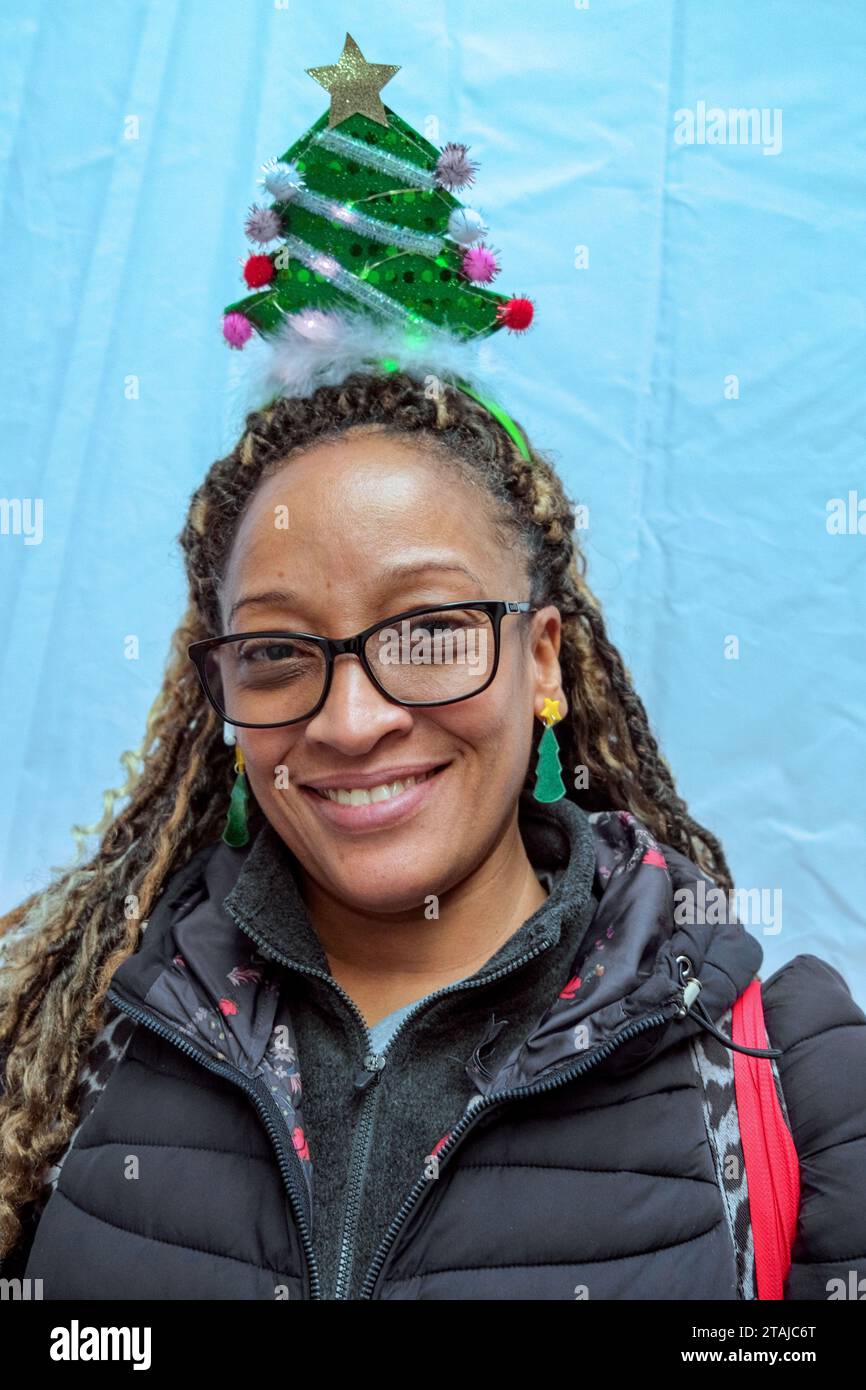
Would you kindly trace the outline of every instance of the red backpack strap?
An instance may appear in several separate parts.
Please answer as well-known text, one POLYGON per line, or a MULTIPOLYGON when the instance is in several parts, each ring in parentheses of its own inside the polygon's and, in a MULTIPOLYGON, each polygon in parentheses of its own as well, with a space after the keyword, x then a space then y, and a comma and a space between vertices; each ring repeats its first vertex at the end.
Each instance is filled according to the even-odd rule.
MULTIPOLYGON (((791 1265, 791 1251, 797 1227, 800 1193, 799 1161, 793 1139, 781 1108, 772 1071, 772 1059, 751 1056, 735 1050, 733 1054, 736 1099, 745 1163, 755 1255, 755 1267, 758 1299, 784 1299, 784 1282, 791 1265)), ((744 1046, 762 1048, 770 1046, 765 1026, 760 982, 756 977, 735 1002, 732 1012, 731 1039, 744 1046)))

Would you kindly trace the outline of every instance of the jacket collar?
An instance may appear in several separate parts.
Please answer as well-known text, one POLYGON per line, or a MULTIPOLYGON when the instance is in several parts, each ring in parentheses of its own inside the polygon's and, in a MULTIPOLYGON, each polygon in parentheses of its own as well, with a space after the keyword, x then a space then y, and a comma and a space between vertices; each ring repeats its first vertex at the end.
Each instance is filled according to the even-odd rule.
MULTIPOLYGON (((693 1015, 681 1016, 682 989, 677 957, 685 954, 702 986, 701 1003, 716 1021, 744 990, 762 962, 760 943, 724 911, 706 923, 679 923, 675 895, 683 891, 702 901, 698 883, 712 884, 683 854, 659 843, 630 812, 608 811, 588 815, 569 800, 540 805, 525 791, 519 807, 521 831, 532 864, 553 879, 552 893, 476 975, 491 974, 520 954, 573 933, 576 944, 572 976, 528 1036, 490 1075, 479 1059, 474 1078, 481 1093, 524 1087, 575 1062, 577 1055, 611 1042, 605 1067, 631 1069, 702 1027, 693 1015)), ((138 951, 121 964, 112 981, 113 996, 151 1014, 160 1026, 185 1034, 197 1047, 253 1076, 260 1069, 280 1003, 281 966, 331 972, 301 897, 291 852, 267 822, 249 847, 235 851, 221 842, 204 848, 169 885, 155 911, 138 951)))
MULTIPOLYGON (((544 942, 555 945, 563 933, 585 925, 592 899, 596 860, 594 839, 587 814, 568 800, 542 805, 524 791, 519 801, 519 826, 530 861, 537 873, 551 886, 547 899, 471 978, 484 978, 544 942)), ((242 931, 253 931, 262 949, 269 949, 291 964, 315 968, 330 973, 329 965, 300 893, 297 859, 267 822, 256 838, 235 883, 221 905, 242 931)))
POLYGON ((711 915, 700 910, 713 881, 682 853, 658 842, 630 811, 604 811, 588 816, 595 841, 598 906, 575 961, 574 974, 525 1042, 504 1061, 487 1089, 503 1090, 530 1084, 574 1061, 577 1054, 611 1044, 610 1071, 632 1070, 705 1026, 694 1014, 684 1014, 680 957, 688 958, 691 977, 701 981, 701 1005, 712 1020, 718 1020, 746 988, 764 959, 761 944, 732 916, 729 899, 711 915), (640 1034, 642 1022, 654 1018, 667 1021, 640 1034), (612 1041, 621 1033, 632 1034, 626 1043, 612 1041), (710 920, 693 922, 705 914, 710 920))

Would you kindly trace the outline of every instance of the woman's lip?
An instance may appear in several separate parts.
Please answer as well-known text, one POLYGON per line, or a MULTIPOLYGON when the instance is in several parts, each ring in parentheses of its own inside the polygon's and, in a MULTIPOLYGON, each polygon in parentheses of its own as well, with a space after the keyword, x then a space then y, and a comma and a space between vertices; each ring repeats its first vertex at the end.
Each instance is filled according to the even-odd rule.
POLYGON ((321 817, 328 823, 341 829, 362 831, 373 830, 389 826, 416 812, 436 789, 443 773, 447 770, 448 763, 419 782, 386 800, 359 805, 345 805, 324 796, 315 790, 302 785, 299 789, 321 817))
POLYGON ((301 782, 302 786, 320 790, 328 789, 335 790, 343 788, 357 788, 369 790, 377 786, 412 777, 422 777, 443 765, 434 763, 422 764, 416 763, 407 765, 397 765, 391 768, 384 768, 371 773, 345 772, 337 777, 324 778, 312 783, 301 782))

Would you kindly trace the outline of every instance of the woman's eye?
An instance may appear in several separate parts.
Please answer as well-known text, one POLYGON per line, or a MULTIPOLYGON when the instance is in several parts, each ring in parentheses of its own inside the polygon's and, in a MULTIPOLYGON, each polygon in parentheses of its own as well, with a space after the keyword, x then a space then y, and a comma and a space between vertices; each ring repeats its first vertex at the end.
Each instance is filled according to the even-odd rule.
POLYGON ((290 659, 295 653, 294 644, 281 642, 271 642, 242 647, 240 654, 241 661, 250 662, 271 662, 290 659))
POLYGON ((413 623, 411 631, 416 632, 425 632, 434 636, 438 633, 442 634, 452 631, 463 631, 480 626, 479 619, 462 615, 430 619, 424 618, 413 623))

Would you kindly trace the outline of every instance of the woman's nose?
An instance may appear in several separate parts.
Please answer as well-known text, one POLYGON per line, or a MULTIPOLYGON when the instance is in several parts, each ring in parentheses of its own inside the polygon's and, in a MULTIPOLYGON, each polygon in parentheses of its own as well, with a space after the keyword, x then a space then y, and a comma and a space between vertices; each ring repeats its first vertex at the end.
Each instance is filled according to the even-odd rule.
POLYGON ((411 729, 412 719, 410 710, 387 699, 370 679, 356 654, 343 653, 335 657, 330 688, 324 705, 306 726, 306 737, 328 743, 345 751, 360 752, 373 745, 386 731, 411 729))

